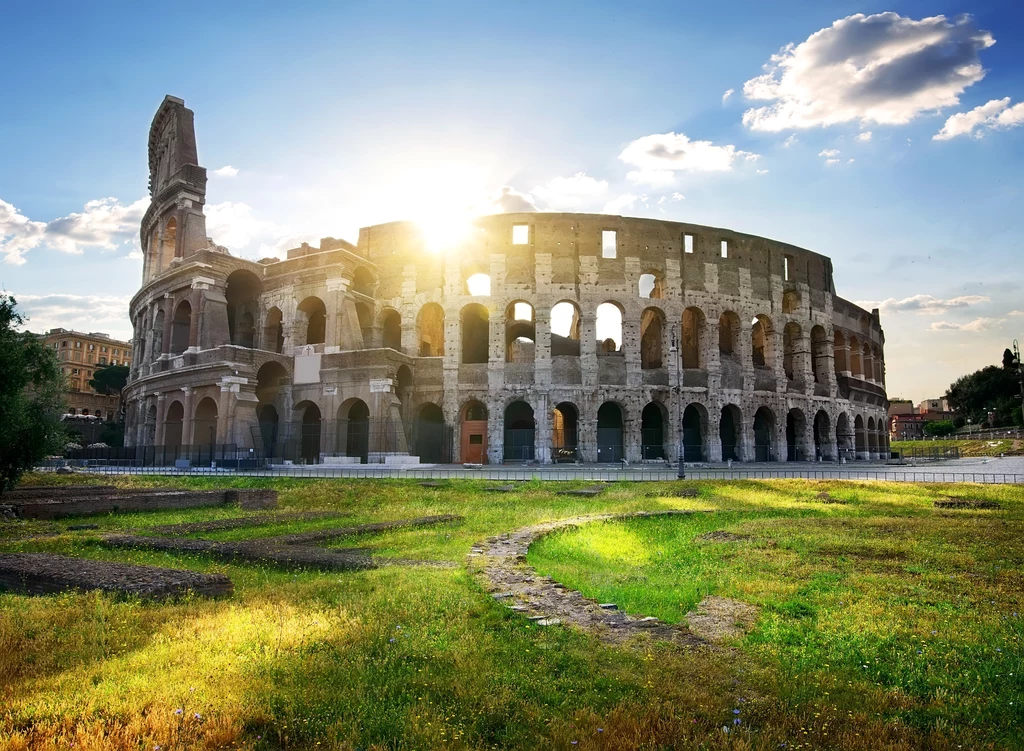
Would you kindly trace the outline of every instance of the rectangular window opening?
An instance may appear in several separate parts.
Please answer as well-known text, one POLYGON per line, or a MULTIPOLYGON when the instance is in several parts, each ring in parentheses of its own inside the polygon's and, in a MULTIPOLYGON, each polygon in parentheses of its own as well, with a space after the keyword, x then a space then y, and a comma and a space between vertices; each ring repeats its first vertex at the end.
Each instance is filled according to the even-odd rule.
POLYGON ((515 245, 525 245, 529 244, 529 225, 525 224, 514 224, 512 228, 512 243, 515 245))
POLYGON ((604 230, 602 233, 602 258, 616 258, 617 249, 616 244, 616 231, 612 230, 604 230))
POLYGON ((482 434, 471 434, 469 438, 469 443, 472 445, 483 445, 483 438, 482 434))
POLYGON ((721 258, 728 258, 728 240, 721 240, 721 258))
POLYGON ((791 263, 793 258, 791 255, 785 255, 784 258, 784 280, 789 281, 791 277, 792 265, 791 263))
POLYGON ((684 234, 684 252, 691 255, 694 251, 694 239, 693 235, 689 234, 684 234))

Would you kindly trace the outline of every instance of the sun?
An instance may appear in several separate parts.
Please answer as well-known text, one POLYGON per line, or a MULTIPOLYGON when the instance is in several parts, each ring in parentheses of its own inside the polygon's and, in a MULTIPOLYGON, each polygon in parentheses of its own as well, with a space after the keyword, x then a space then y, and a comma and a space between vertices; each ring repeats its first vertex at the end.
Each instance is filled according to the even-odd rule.
POLYGON ((475 229, 473 222, 473 216, 468 212, 452 212, 439 214, 419 219, 416 222, 423 236, 427 250, 432 253, 446 253, 459 248, 470 240, 475 229))

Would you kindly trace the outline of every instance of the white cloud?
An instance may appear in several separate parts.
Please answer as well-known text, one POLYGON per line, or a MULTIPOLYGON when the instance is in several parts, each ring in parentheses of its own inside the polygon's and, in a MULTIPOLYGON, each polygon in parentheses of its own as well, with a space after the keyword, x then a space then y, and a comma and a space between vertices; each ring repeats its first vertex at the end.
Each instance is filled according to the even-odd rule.
POLYGON ((611 214, 620 214, 627 209, 632 208, 636 202, 644 200, 646 197, 627 193, 619 196, 606 203, 602 210, 602 213, 611 214))
POLYGON ((785 148, 789 148, 799 142, 795 134, 792 134, 784 141, 783 146, 785 148))
POLYGON ((726 103, 735 92, 735 89, 731 88, 725 91, 722 97, 722 104, 726 103))
POLYGON ((933 322, 929 327, 929 331, 943 331, 958 330, 972 332, 981 332, 993 329, 1004 323, 1006 319, 996 318, 980 317, 964 324, 957 324, 944 321, 933 322))
POLYGON ((620 160, 639 169, 631 175, 685 171, 700 172, 731 171, 736 159, 741 158, 750 161, 758 160, 759 155, 737 149, 734 145, 718 146, 709 141, 692 141, 684 134, 671 132, 663 134, 654 134, 634 140, 619 155, 620 160))
POLYGON ((280 238, 286 234, 285 228, 268 221, 258 219, 253 215, 251 207, 247 203, 229 201, 217 204, 206 204, 205 209, 207 234, 215 243, 237 250, 249 246, 253 241, 262 237, 280 238))
POLYGON ((82 212, 70 214, 48 222, 31 221, 12 205, 0 199, 0 255, 6 263, 19 265, 25 262, 24 253, 40 246, 45 246, 69 254, 81 254, 87 246, 111 250, 136 237, 143 216, 149 205, 148 196, 128 205, 123 205, 116 198, 108 197, 87 202, 82 212))
POLYGON ((674 192, 671 197, 673 201, 680 201, 685 200, 685 196, 682 194, 678 192, 674 192))
POLYGON ((66 294, 51 294, 45 295, 15 294, 19 310, 29 319, 26 328, 38 333, 59 327, 87 332, 96 331, 107 333, 116 338, 130 339, 132 331, 128 316, 128 309, 131 296, 122 297, 66 294))
POLYGON ((854 158, 850 158, 847 163, 854 163, 855 161, 855 159, 854 158))
POLYGON ((643 169, 628 172, 626 176, 628 181, 635 184, 644 185, 648 185, 652 187, 664 187, 675 183, 675 174, 672 170, 649 169, 643 169))
POLYGON ((498 213, 508 213, 531 212, 537 211, 533 196, 528 193, 522 193, 507 185, 501 188, 491 199, 491 209, 498 213))
POLYGON ((980 139, 987 131, 1012 128, 1024 125, 1024 101, 1009 107, 1010 97, 997 100, 992 100, 968 112, 955 114, 948 118, 941 130, 933 136, 933 140, 949 140, 958 136, 968 136, 980 139))
POLYGON ((231 178, 237 176, 239 172, 238 169, 230 165, 225 165, 225 166, 215 170, 213 170, 211 174, 218 177, 224 177, 231 178))
POLYGON ((552 209, 576 209, 602 201, 608 190, 608 183, 604 180, 598 180, 587 175, 582 171, 570 177, 558 177, 554 178, 544 185, 533 188, 532 193, 540 198, 552 209))
POLYGON ((841 153, 838 149, 825 149, 819 152, 818 156, 829 158, 833 158, 837 156, 841 153))
POLYGON ((755 171, 758 175, 762 175, 770 173, 768 169, 759 169, 755 171))
POLYGON ((1012 310, 1006 315, 1014 317, 1023 316, 1024 316, 1024 311, 1018 310, 1012 310))
POLYGON ((944 299, 922 294, 901 299, 891 298, 879 302, 865 301, 857 303, 866 309, 879 308, 882 312, 891 313, 908 312, 929 315, 938 315, 954 309, 961 309, 982 303, 991 302, 988 296, 970 295, 944 299))
POLYGON ((872 131, 868 130, 860 133, 856 137, 857 142, 868 142, 872 140, 873 135, 872 131))
POLYGON ((996 42, 989 32, 978 30, 968 15, 951 20, 942 15, 916 20, 888 12, 874 15, 857 14, 841 19, 809 36, 803 43, 785 45, 764 67, 765 73, 744 83, 743 91, 747 99, 772 102, 765 106, 748 109, 743 116, 743 124, 754 130, 774 132, 796 128, 808 128, 857 121, 864 123, 905 124, 921 114, 958 104, 961 92, 985 76, 978 54, 996 42))

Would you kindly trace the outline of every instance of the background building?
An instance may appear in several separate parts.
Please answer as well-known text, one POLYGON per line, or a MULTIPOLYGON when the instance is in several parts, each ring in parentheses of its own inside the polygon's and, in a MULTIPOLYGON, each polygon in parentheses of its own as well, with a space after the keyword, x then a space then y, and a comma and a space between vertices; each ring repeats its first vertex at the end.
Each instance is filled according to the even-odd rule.
POLYGON ((131 343, 112 339, 108 334, 95 332, 85 333, 55 327, 41 337, 55 353, 68 383, 67 404, 67 414, 77 416, 94 416, 105 422, 120 421, 118 395, 104 395, 98 393, 88 385, 97 368, 111 365, 132 366, 131 343))

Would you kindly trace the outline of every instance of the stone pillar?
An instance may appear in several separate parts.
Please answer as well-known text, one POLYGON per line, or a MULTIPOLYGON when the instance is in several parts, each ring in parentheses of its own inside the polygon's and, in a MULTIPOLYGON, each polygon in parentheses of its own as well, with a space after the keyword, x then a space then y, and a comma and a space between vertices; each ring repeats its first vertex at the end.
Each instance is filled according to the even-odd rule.
POLYGON ((165 430, 166 408, 166 394, 162 392, 157 394, 157 421, 154 445, 159 446, 164 446, 165 430))
POLYGON ((535 460, 544 464, 551 464, 552 428, 552 407, 547 393, 540 393, 537 397, 537 402, 534 413, 535 429, 535 460))
POLYGON ((597 354, 596 325, 596 313, 590 310, 581 310, 580 331, 580 360, 582 385, 592 387, 597 384, 598 365, 597 354))
POLYGON ((631 388, 638 388, 642 385, 640 320, 629 312, 624 312, 623 316, 622 329, 622 347, 625 361, 626 379, 626 387, 631 388))
POLYGON ((237 384, 225 383, 223 380, 220 385, 220 391, 218 403, 218 407, 216 433, 216 441, 219 446, 228 443, 229 427, 231 426, 232 386, 237 388, 237 384))
POLYGON ((184 393, 183 406, 182 437, 182 446, 192 446, 192 440, 193 409, 194 393, 192 387, 182 387, 181 391, 184 393))
POLYGON ((326 318, 324 351, 338 351, 342 342, 342 324, 341 320, 343 311, 342 295, 347 286, 347 280, 340 277, 331 277, 326 280, 326 290, 324 302, 326 310, 326 318))

